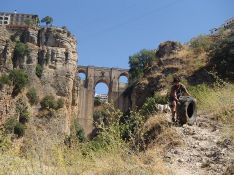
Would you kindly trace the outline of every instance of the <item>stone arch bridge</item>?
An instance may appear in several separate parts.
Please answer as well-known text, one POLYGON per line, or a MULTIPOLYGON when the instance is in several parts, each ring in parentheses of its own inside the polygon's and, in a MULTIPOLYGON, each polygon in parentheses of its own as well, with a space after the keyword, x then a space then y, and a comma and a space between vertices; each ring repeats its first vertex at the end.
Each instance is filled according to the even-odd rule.
POLYGON ((129 109, 129 102, 128 97, 124 96, 123 92, 125 91, 128 85, 129 84, 123 84, 119 82, 119 80, 120 76, 124 76, 128 78, 129 78, 129 76, 128 69, 112 68, 101 67, 87 66, 78 66, 77 69, 77 74, 81 73, 85 74, 85 79, 83 80, 79 79, 78 100, 79 100, 78 105, 79 105, 78 120, 81 126, 84 130, 86 134, 92 133, 93 125, 94 100, 94 98, 96 85, 101 82, 106 84, 108 88, 108 101, 110 102, 112 101, 115 105, 117 107, 122 111, 125 112, 129 109))

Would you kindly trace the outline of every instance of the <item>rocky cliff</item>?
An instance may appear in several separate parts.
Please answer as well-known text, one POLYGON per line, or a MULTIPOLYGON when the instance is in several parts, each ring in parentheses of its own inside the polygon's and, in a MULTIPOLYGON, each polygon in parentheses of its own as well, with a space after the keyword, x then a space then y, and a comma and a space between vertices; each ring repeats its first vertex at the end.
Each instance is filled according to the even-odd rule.
POLYGON ((61 28, 50 27, 40 28, 10 28, 0 27, 0 78, 4 75, 8 75, 11 70, 16 69, 21 69, 25 71, 28 77, 29 82, 24 89, 16 95, 13 95, 13 87, 11 83, 5 84, 0 88, 0 127, 10 118, 14 117, 19 118, 17 108, 22 102, 26 107, 30 115, 29 121, 31 124, 27 126, 26 134, 29 133, 31 126, 49 133, 58 134, 69 134, 70 130, 70 124, 72 117, 76 115, 77 111, 77 102, 76 95, 77 91, 76 80, 77 53, 76 48, 77 43, 76 40, 69 31, 61 28), (47 95, 53 96, 55 100, 62 99, 64 105, 58 110, 42 110, 39 102, 47 95), (37 95, 39 99, 37 104, 30 105, 29 100, 26 94, 31 88, 35 89, 37 95), (18 42, 27 49, 27 53, 20 56, 16 56, 16 46, 18 42))

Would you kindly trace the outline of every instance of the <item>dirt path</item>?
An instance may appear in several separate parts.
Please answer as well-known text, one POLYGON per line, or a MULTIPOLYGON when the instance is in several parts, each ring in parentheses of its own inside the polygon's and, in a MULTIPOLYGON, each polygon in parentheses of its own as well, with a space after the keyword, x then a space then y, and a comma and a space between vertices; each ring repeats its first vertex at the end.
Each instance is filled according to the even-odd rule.
MULTIPOLYGON (((167 163, 168 167, 173 171, 175 175, 217 175, 224 174, 227 170, 228 167, 234 169, 234 145, 230 139, 224 137, 221 131, 223 129, 221 125, 214 121, 209 119, 209 116, 202 115, 198 117, 196 125, 191 126, 185 125, 182 127, 173 127, 181 136, 184 141, 184 145, 182 147, 174 148, 167 152, 164 159, 167 163)), ((230 175, 234 172, 227 174, 230 175)))

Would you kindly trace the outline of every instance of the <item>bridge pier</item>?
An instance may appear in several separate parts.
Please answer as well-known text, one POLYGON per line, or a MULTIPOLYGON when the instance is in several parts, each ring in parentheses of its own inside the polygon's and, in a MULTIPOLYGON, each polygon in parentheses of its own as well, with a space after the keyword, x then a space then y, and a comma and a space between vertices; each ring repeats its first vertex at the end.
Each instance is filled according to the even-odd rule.
POLYGON ((81 79, 79 82, 79 90, 78 95, 79 101, 78 106, 79 104, 79 110, 78 119, 79 123, 84 130, 87 135, 88 135, 92 132, 93 128, 93 120, 94 104, 95 86, 100 82, 101 82, 105 83, 108 87, 109 91, 108 96, 108 101, 114 103, 116 107, 117 107, 124 112, 129 108, 129 103, 124 100, 128 100, 129 99, 124 99, 123 94, 122 94, 126 88, 128 86, 122 87, 120 87, 119 81, 119 77, 123 75, 127 77, 128 79, 128 69, 111 68, 87 66, 78 66, 77 68, 77 72, 79 73, 83 73, 86 75, 86 79, 82 81, 81 79))

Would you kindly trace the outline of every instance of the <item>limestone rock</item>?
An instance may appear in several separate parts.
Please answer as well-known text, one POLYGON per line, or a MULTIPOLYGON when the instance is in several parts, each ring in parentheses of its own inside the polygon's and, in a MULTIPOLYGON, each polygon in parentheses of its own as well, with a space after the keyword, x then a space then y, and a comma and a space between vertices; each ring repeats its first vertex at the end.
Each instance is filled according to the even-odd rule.
MULTIPOLYGON (((59 132, 69 134, 70 123, 71 119, 78 111, 77 102, 77 98, 72 96, 77 95, 74 89, 77 85, 76 79, 77 63, 77 53, 76 48, 77 44, 75 39, 70 32, 61 28, 53 27, 40 28, 16 29, 14 30, 5 28, 0 26, 0 76, 3 74, 8 74, 11 69, 13 69, 13 65, 12 61, 15 45, 15 39, 18 39, 27 45, 29 52, 22 60, 19 67, 24 69, 28 75, 30 83, 18 96, 14 98, 11 96, 12 90, 12 86, 4 86, 0 91, 0 125, 4 123, 6 119, 15 115, 15 102, 19 97, 27 100, 26 93, 31 88, 35 88, 40 100, 47 95, 53 95, 56 100, 60 98, 64 99, 65 104, 62 110, 58 110, 56 116, 59 116, 58 121, 61 124, 58 127, 59 132), (39 64, 42 68, 42 74, 40 78, 36 74, 36 68, 39 64)), ((33 124, 38 125, 37 121, 42 122, 35 117, 40 115, 40 104, 32 106, 27 102, 32 118, 33 124)), ((51 128, 56 126, 49 126, 45 128, 48 133, 52 132, 51 128)))

